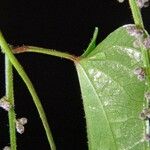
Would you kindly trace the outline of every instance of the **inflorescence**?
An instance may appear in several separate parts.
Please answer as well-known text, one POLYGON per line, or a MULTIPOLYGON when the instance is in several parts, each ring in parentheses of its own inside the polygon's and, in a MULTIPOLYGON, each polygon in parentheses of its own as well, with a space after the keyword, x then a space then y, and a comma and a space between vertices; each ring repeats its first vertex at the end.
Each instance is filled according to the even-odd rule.
MULTIPOLYGON (((136 0, 137 2, 137 6, 138 4, 139 8, 145 8, 149 6, 150 5, 149 0, 136 0)), ((126 0, 116 0, 120 3, 122 3, 126 0)))
MULTIPOLYGON (((126 26, 126 30, 129 35, 135 38, 135 42, 134 40, 133 45, 134 48, 139 48, 143 50, 141 51, 145 51, 147 54, 150 47, 150 36, 149 36, 145 34, 144 35, 144 30, 138 28, 134 25, 128 25, 130 26, 126 26)), ((143 97, 144 97, 145 101, 146 100, 148 105, 146 109, 145 107, 140 114, 139 116, 140 118, 141 119, 149 122, 150 120, 150 91, 146 91, 143 97)), ((148 68, 144 68, 140 66, 136 67, 133 71, 133 74, 138 77, 136 78, 140 80, 140 81, 144 81, 145 79, 145 83, 146 83, 150 82, 148 78, 146 76, 147 74, 146 69, 148 68)), ((144 139, 146 141, 150 141, 150 134, 148 130, 148 133, 145 134, 144 139)), ((145 65, 144 67, 146 67, 145 65)), ((147 128, 149 128, 148 126, 147 128)))

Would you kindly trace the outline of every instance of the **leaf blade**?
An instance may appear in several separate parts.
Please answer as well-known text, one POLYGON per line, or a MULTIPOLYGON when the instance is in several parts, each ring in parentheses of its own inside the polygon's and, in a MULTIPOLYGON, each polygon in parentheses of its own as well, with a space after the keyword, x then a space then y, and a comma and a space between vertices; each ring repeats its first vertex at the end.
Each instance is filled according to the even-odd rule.
POLYGON ((91 150, 123 150, 130 149, 143 150, 147 149, 147 143, 143 141, 143 137, 145 130, 145 123, 139 119, 139 115, 143 108, 145 104, 143 97, 145 89, 144 81, 139 81, 133 73, 134 67, 142 66, 141 55, 140 49, 134 49, 133 44, 134 38, 128 35, 124 26, 115 31, 110 35, 91 52, 87 57, 83 58, 78 62, 76 64, 83 100, 86 117, 89 148, 91 150))

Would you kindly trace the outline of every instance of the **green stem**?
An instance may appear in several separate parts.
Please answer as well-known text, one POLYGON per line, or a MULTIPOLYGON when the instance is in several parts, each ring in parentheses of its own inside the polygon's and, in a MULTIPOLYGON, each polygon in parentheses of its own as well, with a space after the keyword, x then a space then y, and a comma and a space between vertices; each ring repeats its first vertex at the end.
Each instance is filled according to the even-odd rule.
MULTIPOLYGON (((14 106, 14 91, 13 86, 14 88, 13 83, 13 74, 12 65, 9 60, 7 56, 5 54, 5 73, 6 89, 6 96, 11 105, 14 106)), ((17 149, 16 138, 16 117, 14 107, 13 107, 9 110, 8 115, 9 121, 9 125, 10 141, 10 145, 12 150, 16 150, 17 149)))
MULTIPOLYGON (((143 30, 144 30, 145 33, 145 36, 148 36, 147 32, 144 29, 144 26, 142 18, 141 11, 137 4, 137 1, 135 0, 129 0, 129 2, 131 9, 135 25, 143 30)), ((150 91, 150 64, 149 53, 147 49, 146 49, 144 45, 141 48, 142 59, 144 68, 145 68, 146 76, 146 80, 145 82, 147 86, 147 90, 150 91)), ((146 129, 146 134, 149 134, 150 132, 150 124, 149 120, 147 121, 146 122, 146 127, 145 125, 146 129)), ((150 142, 147 142, 146 147, 147 150, 148 148, 149 150, 150 142)), ((149 107, 149 102, 146 103, 147 107, 149 107)))
MULTIPOLYGON (((131 9, 132 14, 134 19, 135 25, 144 30, 145 32, 145 36, 148 36, 148 34, 144 29, 144 27, 141 13, 140 9, 137 4, 136 0, 129 0, 129 2, 131 9)), ((147 76, 146 83, 147 81, 148 90, 150 90, 150 65, 149 52, 143 45, 141 49, 142 51, 142 58, 144 67, 146 71, 147 76)))
POLYGON ((0 33, 0 45, 4 53, 6 54, 10 61, 13 65, 25 83, 29 91, 32 96, 34 102, 36 106, 41 119, 45 130, 46 132, 47 137, 51 148, 51 150, 56 150, 56 149, 53 139, 51 131, 49 126, 48 123, 46 116, 46 115, 43 108, 39 98, 36 92, 32 83, 27 75, 24 70, 20 63, 18 61, 13 54, 10 48, 4 38, 1 32, 0 33))
POLYGON ((15 49, 13 49, 14 54, 15 53, 19 53, 28 52, 40 53, 53 56, 64 58, 69 60, 74 61, 76 60, 76 56, 71 55, 67 53, 62 52, 50 49, 43 48, 32 46, 21 46, 23 47, 19 47, 15 49))
POLYGON ((144 26, 142 18, 141 11, 137 4, 137 0, 129 0, 129 4, 131 8, 132 13, 135 25, 140 28, 144 29, 144 26))
MULTIPOLYGON (((147 91, 145 92, 150 91, 150 67, 149 54, 147 49, 143 46, 141 48, 142 58, 143 64, 145 71, 146 75, 145 84, 147 86, 145 90, 147 91)), ((150 134, 150 121, 148 121, 150 120, 146 121, 146 127, 145 125, 146 131, 145 132, 146 134, 150 134)), ((149 107, 149 101, 146 102, 146 101, 144 98, 146 107, 150 108, 149 107)), ((147 147, 145 148, 149 149, 150 145, 150 142, 147 142, 147 147)))
MULTIPOLYGON (((136 0, 129 0, 129 2, 131 9, 132 14, 134 19, 135 25, 142 29, 143 30, 144 30, 145 34, 145 36, 148 36, 148 34, 144 29, 144 28, 142 17, 140 9, 137 4, 136 0)), ((144 44, 141 48, 142 54, 142 59, 144 67, 146 71, 147 76, 146 83, 147 81, 148 90, 150 90, 150 65, 149 52, 144 46, 144 44)))

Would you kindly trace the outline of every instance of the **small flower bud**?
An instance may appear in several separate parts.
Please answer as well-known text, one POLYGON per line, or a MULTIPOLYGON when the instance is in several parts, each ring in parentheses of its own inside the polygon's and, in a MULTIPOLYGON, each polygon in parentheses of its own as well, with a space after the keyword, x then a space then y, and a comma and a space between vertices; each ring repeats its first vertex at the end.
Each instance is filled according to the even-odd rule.
POLYGON ((146 134, 144 138, 144 140, 149 142, 150 140, 150 134, 146 134))
POLYGON ((150 92, 146 92, 144 95, 145 99, 149 101, 150 101, 150 92))
POLYGON ((150 109, 146 108, 145 109, 144 108, 142 112, 141 112, 139 117, 141 118, 139 119, 146 120, 150 118, 150 109))
POLYGON ((134 71, 134 73, 140 81, 143 81, 145 78, 145 72, 143 68, 137 67, 139 68, 135 68, 134 71))
POLYGON ((139 29, 135 26, 127 26, 126 28, 129 35, 134 37, 137 38, 143 38, 144 33, 143 30, 139 29))
POLYGON ((24 126, 17 121, 16 122, 16 129, 18 133, 23 134, 25 130, 24 126))
POLYGON ((16 120, 18 121, 18 122, 23 125, 27 124, 28 121, 27 118, 23 117, 16 120))
POLYGON ((4 98, 3 96, 0 100, 0 107, 7 111, 9 111, 11 107, 12 107, 10 103, 7 99, 5 95, 4 98))
POLYGON ((148 36, 148 37, 144 39, 143 43, 145 47, 145 48, 150 49, 150 36, 148 36))
POLYGON ((10 150, 12 149, 8 146, 6 146, 2 149, 5 150, 10 150))
POLYGON ((149 0, 148 1, 144 3, 144 7, 147 8, 145 7, 149 7, 150 3, 149 0))
POLYGON ((143 120, 148 120, 148 117, 143 113, 145 112, 141 112, 139 116, 140 119, 143 120))
POLYGON ((148 7, 149 5, 149 0, 137 0, 137 5, 138 3, 139 8, 148 7))
POLYGON ((125 1, 123 0, 116 0, 120 3, 123 3, 125 1))
POLYGON ((137 76, 137 79, 141 80, 139 81, 144 81, 145 79, 145 75, 140 74, 140 75, 137 76))
POLYGON ((137 75, 141 74, 143 72, 143 68, 138 67, 134 69, 134 74, 137 75))

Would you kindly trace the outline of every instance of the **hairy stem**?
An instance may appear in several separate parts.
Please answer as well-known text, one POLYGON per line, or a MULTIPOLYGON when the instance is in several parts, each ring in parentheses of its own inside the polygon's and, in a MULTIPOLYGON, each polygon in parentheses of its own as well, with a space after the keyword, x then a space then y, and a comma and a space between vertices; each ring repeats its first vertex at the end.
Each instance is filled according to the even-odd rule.
POLYGON ((32 83, 27 75, 24 70, 20 63, 18 61, 13 54, 10 48, 4 38, 1 32, 0 33, 0 45, 3 51, 7 56, 12 64, 14 66, 18 73, 21 77, 25 83, 31 95, 36 106, 41 119, 45 130, 46 132, 47 137, 51 148, 51 150, 56 150, 56 149, 53 139, 51 131, 49 126, 48 123, 45 112, 44 111, 43 107, 37 94, 32 83))
POLYGON ((32 46, 23 46, 21 47, 20 47, 13 49, 13 53, 17 53, 30 52, 38 53, 54 56, 64 58, 69 60, 74 61, 76 60, 76 56, 71 55, 67 53, 62 52, 50 49, 43 48, 32 46))
POLYGON ((129 0, 129 4, 132 12, 132 14, 134 21, 135 25, 140 28, 144 29, 144 26, 142 18, 141 11, 137 4, 137 0, 129 0))
MULTIPOLYGON (((9 60, 6 54, 5 57, 5 80, 6 84, 5 82, 6 88, 6 96, 11 105, 14 106, 14 91, 13 87, 14 89, 13 82, 13 74, 12 65, 9 60)), ((11 107, 11 108, 8 113, 9 122, 9 126, 10 140, 10 145, 12 150, 16 150, 17 149, 16 136, 16 117, 14 107, 11 107)))

